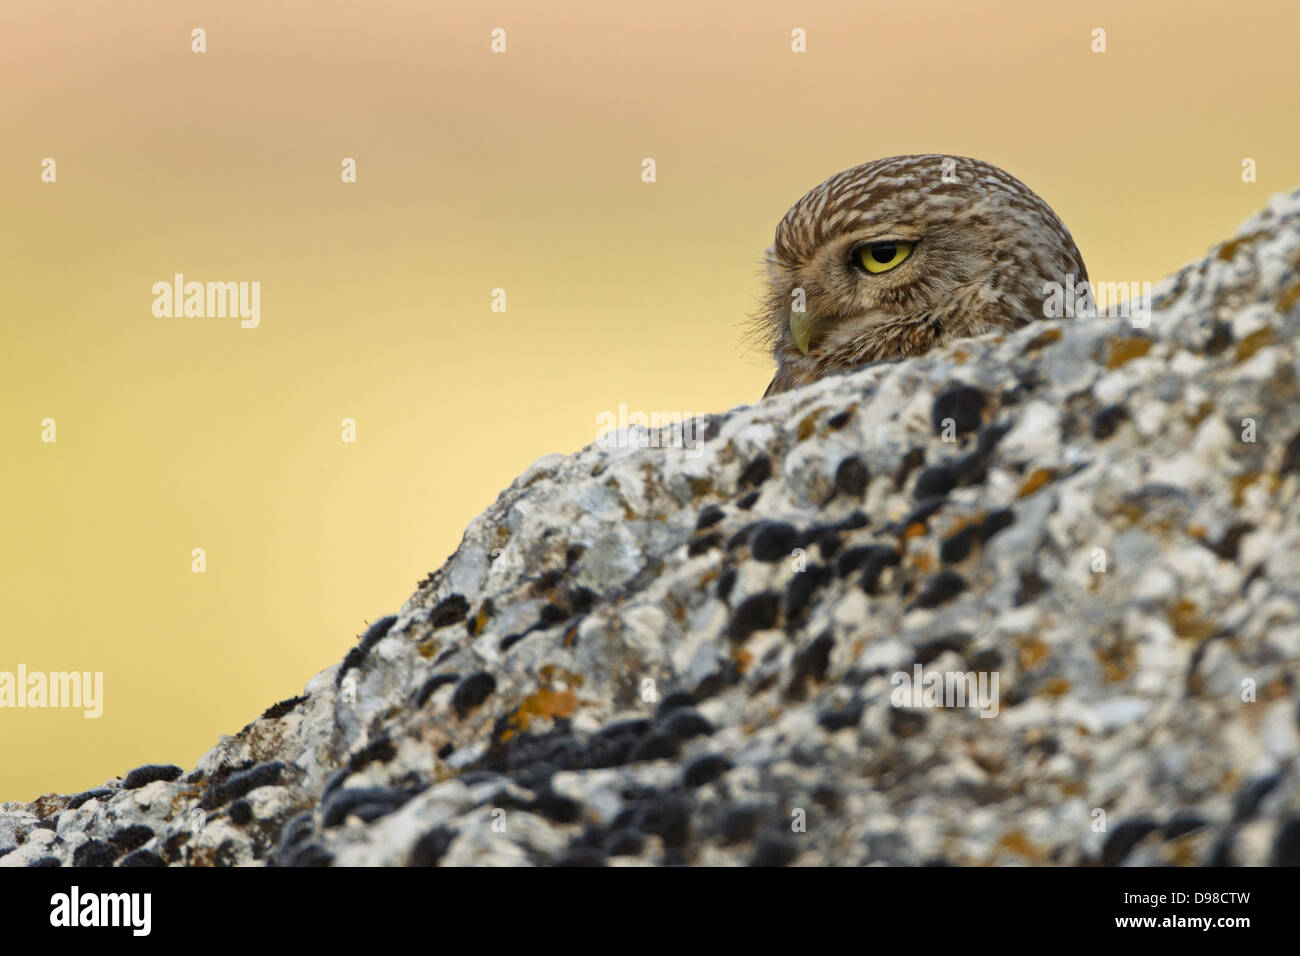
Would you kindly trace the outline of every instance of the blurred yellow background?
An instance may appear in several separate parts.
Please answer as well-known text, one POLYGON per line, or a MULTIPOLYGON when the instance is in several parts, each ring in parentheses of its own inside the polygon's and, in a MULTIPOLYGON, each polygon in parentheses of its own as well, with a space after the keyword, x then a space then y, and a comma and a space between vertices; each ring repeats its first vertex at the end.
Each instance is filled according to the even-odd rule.
POLYGON ((0 482, 0 669, 104 671, 104 716, 88 721, 77 711, 0 710, 0 800, 87 789, 147 761, 185 765, 342 656, 368 622, 393 611, 455 547, 465 524, 534 459, 592 442, 601 410, 715 411, 758 399, 769 378, 768 358, 743 346, 744 317, 758 305, 760 260, 786 207, 830 174, 872 158, 907 152, 957 152, 998 163, 1042 194, 1072 229, 1095 281, 1155 281, 1227 236, 1276 191, 1300 185, 1300 91, 1294 59, 1300 12, 1285 2, 1014 2, 628 3, 216 2, 0 1, 0 482), (154 318, 152 285, 179 272, 194 280, 261 282, 261 327, 241 330, 237 319, 154 318), (489 52, 491 28, 506 28, 507 53, 489 52), (357 159, 358 183, 340 183, 342 158, 357 159), (1241 182, 1242 158, 1258 160, 1258 183, 1241 182), (191 53, 191 28, 207 30, 207 53, 191 53), (57 183, 40 182, 42 158, 57 160, 57 183), (207 549, 207 573, 190 572, 194 547, 207 549), (43 418, 57 420, 57 444, 40 441, 43 418), (1090 52, 1094 27, 1107 30, 1107 53, 1090 52), (642 158, 656 159, 658 182, 641 182, 642 158), (357 443, 339 440, 344 417, 357 420, 357 443), (807 53, 791 52, 792 29, 807 30, 807 53), (489 310, 496 287, 506 289, 508 312, 489 310))

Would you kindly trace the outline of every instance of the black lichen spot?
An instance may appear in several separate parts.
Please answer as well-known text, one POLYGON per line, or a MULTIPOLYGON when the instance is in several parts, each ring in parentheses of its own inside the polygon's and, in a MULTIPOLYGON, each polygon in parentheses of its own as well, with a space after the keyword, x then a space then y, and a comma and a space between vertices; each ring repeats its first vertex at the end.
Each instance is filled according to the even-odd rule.
POLYGON ((138 849, 154 837, 154 831, 148 826, 141 824, 136 824, 124 828, 113 834, 110 839, 120 852, 127 852, 138 849))
POLYGON ((1279 475, 1285 475, 1300 471, 1300 432, 1297 432, 1286 445, 1279 468, 1279 475))
POLYGON ((971 635, 963 633, 954 633, 935 638, 920 645, 916 649, 915 662, 924 665, 928 665, 942 654, 949 651, 964 654, 971 641, 971 635))
POLYGON ((1105 866, 1118 866, 1141 840, 1159 827, 1154 820, 1143 818, 1123 822, 1111 832, 1102 849, 1101 864, 1105 866))
POLYGON ((760 495, 760 491, 753 491, 738 499, 737 503, 737 507, 742 510, 750 510, 757 501, 760 495))
POLYGON ((839 412, 827 419, 827 425, 830 430, 838 430, 844 427, 852 419, 856 406, 852 406, 840 412, 839 412))
POLYGON ((454 744, 449 741, 437 750, 437 757, 442 760, 446 760, 455 750, 454 744))
POLYGON ((992 453, 1000 441, 1010 430, 1012 426, 1010 422, 990 424, 981 431, 977 441, 976 454, 986 460, 992 453))
POLYGON ((1162 828, 1162 834, 1166 840, 1176 839, 1186 834, 1202 828, 1207 825, 1207 821, 1200 817, 1193 815, 1177 815, 1165 824, 1162 828))
POLYGON ((1016 593, 1013 598, 1013 606, 1021 606, 1033 600, 1046 591, 1050 585, 1033 568, 1019 571, 1019 585, 1016 593))
POLYGON ((1215 543, 1204 542, 1210 550, 1224 560, 1235 562, 1239 556, 1240 542, 1245 535, 1255 530, 1256 525, 1246 522, 1238 522, 1227 528, 1220 540, 1215 543))
POLYGON ((244 826, 251 822, 253 818, 253 814, 251 805, 248 800, 241 798, 231 803, 227 811, 231 822, 238 826, 244 826))
POLYGON ((665 759, 672 759, 680 753, 680 741, 674 734, 663 732, 656 732, 635 745, 628 758, 629 762, 641 762, 665 759))
POLYGON ((689 808, 683 800, 673 796, 653 794, 645 799, 634 811, 634 827, 641 832, 659 837, 667 848, 683 847, 690 838, 690 817, 689 808))
POLYGON ((55 856, 44 856, 35 859, 28 863, 28 868, 60 868, 62 864, 59 858, 55 856))
POLYGON ((1280 827, 1274 842, 1271 865, 1276 866, 1295 867, 1300 866, 1300 817, 1293 816, 1280 827))
POLYGON ((1092 435, 1097 440, 1105 440, 1113 436, 1122 421, 1126 420, 1129 416, 1126 408, 1122 405, 1114 404, 1101 409, 1094 415, 1092 423, 1092 435))
POLYGON ((444 826, 439 826, 421 836, 412 847, 408 860, 408 865, 414 867, 430 867, 437 866, 448 850, 456 835, 453 831, 444 826))
POLYGON ((790 864, 797 857, 799 852, 790 841, 773 837, 765 837, 760 841, 748 863, 749 867, 784 867, 790 864))
POLYGON ((793 525, 781 522, 764 522, 754 532, 750 542, 751 554, 757 560, 767 563, 775 562, 790 555, 798 540, 798 531, 793 525))
POLYGON ((603 867, 607 864, 607 857, 601 850, 591 847, 580 847, 572 850, 564 856, 555 861, 552 865, 561 868, 580 868, 603 867))
POLYGON ((834 648, 835 640, 829 632, 821 635, 794 655, 791 665, 791 675, 787 688, 787 694, 794 699, 802 699, 805 693, 806 685, 809 680, 824 681, 829 667, 830 655, 834 648))
POLYGON ((947 503, 947 499, 943 496, 935 496, 923 499, 917 505, 904 519, 896 529, 895 533, 918 523, 927 525, 929 519, 947 503))
POLYGON ((843 495, 855 498, 861 498, 865 492, 869 479, 869 472, 866 466, 857 456, 844 459, 837 468, 835 476, 835 490, 837 494, 843 495))
POLYGON ((457 687, 452 700, 452 704, 459 716, 463 718, 472 710, 484 702, 496 689, 496 681, 494 677, 485 671, 480 671, 467 678, 457 687))
POLYGON ((715 729, 711 723, 701 714, 696 710, 683 708, 672 712, 661 724, 664 731, 681 740, 687 740, 700 736, 708 736, 713 734, 715 729))
POLYGON ((564 824, 576 822, 581 816, 581 806, 577 801, 557 793, 548 785, 540 789, 530 808, 535 812, 555 822, 564 824))
POLYGON ((360 771, 370 764, 376 762, 388 763, 397 755, 397 749, 392 740, 386 737, 380 737, 353 754, 349 761, 349 771, 354 773, 360 771))
POLYGON ((713 526, 724 519, 725 514, 722 508, 715 504, 711 504, 702 509, 698 516, 696 526, 697 531, 703 530, 713 526))
POLYGON ((829 567, 822 565, 812 565, 799 572, 795 573, 787 587, 785 598, 786 620, 792 627, 802 621, 815 592, 831 580, 832 574, 829 567))
POLYGON ((742 676, 735 662, 727 661, 718 670, 702 679, 695 688, 693 693, 697 700, 705 700, 714 696, 727 688, 735 685, 740 682, 742 676))
POLYGON ((946 564, 957 563, 964 560, 970 554, 978 532, 974 525, 969 525, 944 540, 940 546, 939 555, 941 562, 946 564))
POLYGON ((540 625, 544 628, 550 627, 566 620, 571 616, 569 610, 564 606, 554 603, 548 603, 542 607, 539 613, 540 625))
POLYGON ((895 490, 901 490, 912 472, 923 464, 925 457, 925 452, 923 448, 913 448, 904 456, 895 472, 894 477, 895 490))
POLYGON ((586 546, 582 544, 573 544, 566 549, 565 558, 565 562, 566 568, 572 568, 587 550, 586 546))
POLYGON ((74 796, 69 799, 66 805, 68 809, 76 809, 92 799, 101 800, 111 797, 114 791, 106 788, 100 788, 83 792, 74 796))
POLYGON ((283 774, 288 768, 285 763, 277 761, 260 764, 231 776, 226 780, 213 783, 204 794, 200 801, 200 807, 206 810, 213 809, 245 795, 254 789, 264 786, 279 784, 283 774))
POLYGON ((1009 509, 1004 509, 992 512, 985 516, 979 527, 979 536, 982 541, 987 541, 999 532, 1013 524, 1015 520, 1014 512, 1009 509))
POLYGON ((900 738, 909 738, 920 734, 924 729, 928 719, 926 713, 894 707, 889 712, 889 728, 891 733, 900 738))
POLYGON ((744 641, 757 631, 769 629, 775 626, 779 617, 780 597, 776 592, 766 591, 747 598, 738 606, 729 623, 728 636, 734 641, 744 641))
POLYGON ((397 619, 395 615, 389 615, 376 621, 369 627, 356 646, 349 650, 336 675, 335 686, 340 686, 348 671, 359 666, 369 652, 389 631, 397 619))
POLYGON ((665 696, 656 711, 658 717, 663 717, 677 710, 695 707, 696 701, 694 695, 687 691, 674 691, 665 696))
POLYGON ((578 586, 571 589, 568 594, 568 600, 574 614, 586 614, 594 605, 597 599, 596 593, 587 587, 578 586))
POLYGON ((304 695, 285 699, 273 705, 263 712, 260 719, 277 719, 289 713, 300 704, 308 700, 308 695, 304 695))
POLYGON ((1211 327, 1211 333, 1206 342, 1204 348, 1207 355, 1214 356, 1221 353, 1234 343, 1234 337, 1229 324, 1220 320, 1216 320, 1211 327))
POLYGON ((1237 823, 1249 821, 1256 815, 1263 800, 1277 787, 1281 780, 1281 776, 1276 773, 1253 780, 1238 793, 1234 802, 1233 821, 1237 823))
POLYGON ((739 481, 741 487, 756 487, 769 479, 772 473, 772 465, 769 457, 765 455, 760 455, 747 464, 741 473, 739 481))
POLYGON ((414 795, 414 791, 384 787, 345 788, 330 796, 322 805, 322 827, 329 828, 341 824, 350 816, 356 815, 369 822, 401 807, 414 795))
POLYGON ((469 609, 468 600, 461 594, 451 594, 436 605, 430 613, 429 621, 432 627, 436 629, 448 626, 462 621, 467 617, 469 609))
POLYGON ((711 533, 695 539, 688 546, 687 553, 690 558, 705 553, 710 550, 722 548, 722 539, 720 534, 716 533, 711 533))
POLYGON ((333 862, 333 856, 323 847, 317 844, 312 843, 306 845, 295 851, 286 865, 297 868, 323 868, 330 867, 333 862))
POLYGON ((123 783, 123 789, 136 789, 159 780, 170 782, 176 780, 183 772, 182 768, 174 765, 146 765, 136 768, 128 773, 123 783))
POLYGON ((919 475, 913 489, 913 497, 918 500, 939 496, 945 496, 957 486, 957 476, 953 468, 947 465, 935 465, 927 468, 919 475))
POLYGON ((449 683, 454 683, 460 680, 460 675, 456 673, 444 673, 434 675, 424 682, 417 696, 417 706, 424 706, 435 691, 442 686, 449 683))
POLYGON ((108 867, 122 854, 119 849, 104 841, 92 839, 84 843, 74 852, 73 861, 73 867, 108 867))
POLYGON ((693 789, 714 781, 733 768, 734 764, 724 756, 717 754, 707 754, 691 761, 683 771, 683 785, 689 789, 693 789))
POLYGON ((857 726, 861 718, 864 705, 861 701, 855 701, 844 707, 824 713, 818 717, 818 724, 829 732, 833 732, 857 726))
POLYGON ((950 419, 957 435, 975 431, 980 427, 986 400, 982 392, 973 387, 963 386, 946 391, 937 397, 932 407, 932 425, 936 434, 943 434, 950 419))
POLYGON ((944 570, 932 576, 926 583, 925 587, 914 603, 914 607, 923 608, 931 608, 936 607, 954 598, 966 588, 966 582, 960 575, 952 571, 944 570))
POLYGON ((749 806, 742 806, 729 809, 724 812, 717 825, 717 831, 725 843, 739 843, 751 839, 757 831, 759 820, 759 813, 756 807, 749 806))
POLYGON ((166 863, 158 854, 150 850, 138 850, 123 857, 118 864, 119 868, 134 867, 165 867, 166 863))
POLYGON ((737 573, 734 568, 726 568, 720 574, 716 586, 716 595, 724 602, 728 601, 731 592, 735 584, 737 573))

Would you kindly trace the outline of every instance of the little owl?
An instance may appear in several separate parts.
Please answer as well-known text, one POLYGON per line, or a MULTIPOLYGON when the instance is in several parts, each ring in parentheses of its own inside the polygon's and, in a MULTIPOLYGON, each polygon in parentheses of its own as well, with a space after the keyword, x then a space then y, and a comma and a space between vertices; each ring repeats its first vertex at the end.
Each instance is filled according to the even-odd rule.
POLYGON ((784 215, 767 256, 768 292, 758 322, 776 361, 777 371, 765 394, 772 395, 878 361, 920 355, 955 338, 1017 328, 1043 316, 1047 282, 1063 289, 1088 281, 1085 265, 1067 228, 1044 201, 1013 176, 983 161, 945 155, 905 155, 876 160, 837 174, 807 193, 784 215))

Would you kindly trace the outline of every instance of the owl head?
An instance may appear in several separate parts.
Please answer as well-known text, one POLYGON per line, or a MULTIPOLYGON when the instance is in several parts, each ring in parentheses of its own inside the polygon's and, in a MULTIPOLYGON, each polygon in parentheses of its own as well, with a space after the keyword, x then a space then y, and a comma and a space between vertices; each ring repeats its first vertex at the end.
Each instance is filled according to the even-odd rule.
POLYGON ((1043 200, 1013 176, 983 161, 947 155, 909 155, 876 160, 835 175, 806 194, 783 216, 767 256, 768 291, 759 320, 778 366, 767 394, 784 391, 823 377, 879 361, 919 354, 953 339, 999 329, 1013 329, 1043 316, 1046 283, 1087 282, 1086 268, 1068 230, 1043 200))

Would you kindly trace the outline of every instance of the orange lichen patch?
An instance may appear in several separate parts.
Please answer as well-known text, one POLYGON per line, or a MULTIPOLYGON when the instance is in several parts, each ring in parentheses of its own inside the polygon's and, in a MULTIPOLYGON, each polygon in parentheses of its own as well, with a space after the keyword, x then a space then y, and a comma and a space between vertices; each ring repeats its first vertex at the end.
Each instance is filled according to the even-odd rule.
POLYGON ((1019 666, 1022 671, 1028 671, 1034 669, 1046 660, 1050 654, 1050 650, 1046 643, 1036 637, 1019 640, 1019 666))
POLYGON ((1284 678, 1278 678, 1260 687, 1258 694, 1259 699, 1266 702, 1281 699, 1290 695, 1291 689, 1284 678))
POLYGON ((478 637, 483 631, 491 615, 489 607, 486 601, 474 616, 467 622, 467 629, 471 637, 478 637))
POLYGON ((1239 363, 1251 357, 1264 347, 1274 344, 1276 335, 1271 327, 1264 327, 1248 335, 1237 344, 1235 362, 1239 363))
POLYGON ((1059 788, 1062 795, 1068 797, 1073 797, 1084 796, 1087 791, 1083 784, 1076 781, 1070 781, 1061 784, 1059 788))
POLYGON ((1255 232, 1244 236, 1238 237, 1223 244, 1218 251, 1217 256, 1222 262, 1232 262, 1241 246, 1255 241, 1266 236, 1265 232, 1255 232))
POLYGON ((1109 339, 1109 352, 1107 362, 1107 368, 1112 370, 1120 367, 1132 360, 1146 355, 1150 350, 1153 344, 1151 339, 1140 337, 1129 337, 1117 336, 1109 339))
POLYGON ((1037 468, 1029 475, 1022 484, 1018 493, 1019 498, 1027 497, 1043 487, 1055 478, 1056 470, 1047 468, 1037 468))
POLYGON ((1203 540, 1207 537, 1208 533, 1207 529, 1198 524, 1189 524, 1185 532, 1191 537, 1198 540, 1203 540))
POLYGON ((742 648, 733 651, 731 655, 732 661, 736 664, 738 671, 742 674, 746 673, 748 669, 753 663, 753 655, 742 648))
POLYGON ((1002 837, 998 844, 999 848, 1036 862, 1043 857, 1043 851, 1029 840, 1022 832, 1017 830, 1009 832, 1002 837))
POLYGON ((1300 301, 1300 282, 1297 282, 1279 295, 1277 306, 1279 312, 1287 312, 1300 301))
POLYGON ((853 652, 855 656, 860 656, 865 648, 866 644, 865 639, 857 639, 853 645, 853 652))
POLYGON ((1136 647, 1125 647, 1118 644, 1107 647, 1096 648, 1095 654, 1102 668, 1104 679, 1110 683, 1116 683, 1122 681, 1128 677, 1136 665, 1136 647))
POLYGON ((702 589, 709 584, 715 581, 720 575, 720 568, 716 567, 704 572, 698 580, 698 587, 702 589))
POLYGON ((1071 688, 1071 682, 1064 677, 1054 676, 1043 683, 1043 692, 1051 696, 1061 696, 1068 692, 1071 688))
POLYGON ((522 732, 528 730, 533 720, 569 716, 576 710, 577 704, 576 696, 570 691, 557 691, 543 689, 526 698, 508 719, 508 729, 502 732, 502 740, 508 739, 515 732, 522 732))
POLYGON ((567 671, 552 664, 548 664, 539 669, 539 676, 544 686, 549 687, 558 682, 563 682, 566 686, 581 688, 585 681, 584 674, 567 671))
POLYGON ((968 359, 967 353, 961 350, 957 350, 952 353, 952 359, 954 363, 959 365, 964 364, 968 359))
POLYGON ((922 522, 912 522, 903 532, 901 539, 905 542, 913 538, 923 536, 927 533, 927 526, 922 522))
POLYGON ((916 569, 924 573, 934 570, 936 563, 932 554, 927 551, 919 551, 910 555, 910 563, 916 569))
POLYGON ((689 479, 689 484, 692 496, 697 498, 712 494, 714 490, 714 486, 712 480, 708 478, 697 477, 689 479))
POLYGON ((428 659, 433 658, 439 651, 441 646, 439 641, 435 639, 422 642, 417 645, 417 650, 421 657, 428 659))
POLYGON ((1187 639, 1202 640, 1212 635, 1214 631, 1213 624, 1202 617, 1198 608, 1194 603, 1185 598, 1176 602, 1170 610, 1168 616, 1169 623, 1178 636, 1187 639))
POLYGON ((797 428, 797 437, 798 441, 803 441, 810 437, 815 433, 817 420, 825 410, 824 406, 816 409, 800 421, 797 428))
POLYGON ((1045 330, 1029 342, 1026 347, 1026 352, 1033 351, 1059 341, 1062 336, 1061 329, 1052 329, 1045 330))
POLYGON ((578 633, 578 627, 576 624, 569 627, 563 638, 563 645, 567 648, 575 647, 578 633))
POLYGON ((1185 419, 1191 427, 1198 426, 1213 410, 1213 405, 1208 402, 1201 402, 1189 415, 1185 416, 1185 419))
POLYGON ((1230 480, 1233 493, 1233 504, 1239 507, 1244 504, 1245 491, 1263 476, 1258 471, 1234 476, 1230 480))

